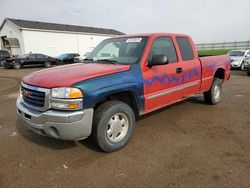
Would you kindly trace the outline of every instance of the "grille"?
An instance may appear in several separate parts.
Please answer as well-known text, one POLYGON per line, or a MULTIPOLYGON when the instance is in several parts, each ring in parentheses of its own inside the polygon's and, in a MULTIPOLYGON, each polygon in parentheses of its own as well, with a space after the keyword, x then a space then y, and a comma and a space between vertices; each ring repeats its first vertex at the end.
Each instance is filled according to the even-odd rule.
POLYGON ((37 91, 29 89, 22 87, 21 86, 21 91, 24 102, 31 105, 39 107, 43 107, 44 105, 45 97, 45 93, 40 91, 37 91))

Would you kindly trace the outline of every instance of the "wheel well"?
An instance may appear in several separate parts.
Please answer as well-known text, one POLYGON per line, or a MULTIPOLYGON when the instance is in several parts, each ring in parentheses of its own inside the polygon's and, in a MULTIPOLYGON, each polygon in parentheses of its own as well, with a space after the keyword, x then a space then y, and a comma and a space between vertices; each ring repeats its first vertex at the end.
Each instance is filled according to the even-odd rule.
POLYGON ((219 68, 216 72, 214 76, 214 78, 218 78, 224 80, 225 74, 225 70, 221 68, 219 68))
POLYGON ((130 91, 125 91, 127 92, 121 92, 117 93, 107 96, 104 100, 100 102, 95 105, 95 109, 96 109, 102 104, 107 101, 114 100, 122 101, 123 102, 127 104, 132 108, 134 112, 136 117, 140 116, 139 115, 140 107, 139 101, 135 93, 130 91))

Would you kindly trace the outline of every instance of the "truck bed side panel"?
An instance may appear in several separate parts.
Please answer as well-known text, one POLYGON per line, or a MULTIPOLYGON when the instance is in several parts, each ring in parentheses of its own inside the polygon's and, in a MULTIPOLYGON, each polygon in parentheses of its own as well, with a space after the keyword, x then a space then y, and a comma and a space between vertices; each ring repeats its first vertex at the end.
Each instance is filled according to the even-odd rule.
POLYGON ((215 74, 218 69, 222 69, 225 71, 224 74, 224 80, 228 80, 229 79, 230 71, 230 57, 227 55, 222 55, 218 56, 209 56, 200 58, 201 63, 202 67, 202 82, 200 90, 202 92, 209 90, 212 84, 214 77, 215 74))

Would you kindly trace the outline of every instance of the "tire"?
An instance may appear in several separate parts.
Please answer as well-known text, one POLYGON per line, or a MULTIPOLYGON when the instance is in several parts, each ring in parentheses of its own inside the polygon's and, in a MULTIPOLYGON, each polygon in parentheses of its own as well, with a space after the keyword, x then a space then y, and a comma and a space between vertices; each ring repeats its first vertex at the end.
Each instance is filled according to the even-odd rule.
POLYGON ((44 65, 46 68, 50 68, 51 67, 51 63, 49 62, 45 62, 44 65))
POLYGON ((244 61, 242 62, 240 67, 241 71, 244 71, 245 70, 244 66, 245 62, 244 61))
POLYGON ((222 80, 218 78, 214 78, 213 83, 211 87, 208 91, 204 92, 204 95, 205 103, 213 105, 218 104, 220 102, 222 90, 222 80))
POLYGON ((104 103, 95 111, 94 116, 92 132, 92 139, 103 151, 108 152, 112 152, 122 148, 128 143, 132 135, 134 129, 135 123, 135 116, 133 111, 130 106, 125 103, 118 101, 109 101, 104 103))
POLYGON ((13 68, 16 69, 20 69, 21 68, 21 64, 16 62, 16 63, 13 64, 13 68))
POLYGON ((248 71, 247 74, 247 76, 250 76, 250 71, 248 71))

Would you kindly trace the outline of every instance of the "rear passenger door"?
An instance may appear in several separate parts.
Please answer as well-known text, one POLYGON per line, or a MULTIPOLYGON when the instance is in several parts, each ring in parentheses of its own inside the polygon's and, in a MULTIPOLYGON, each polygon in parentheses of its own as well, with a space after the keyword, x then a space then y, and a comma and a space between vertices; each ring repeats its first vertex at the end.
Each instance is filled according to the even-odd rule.
POLYGON ((33 65, 36 57, 35 58, 35 54, 29 54, 24 60, 23 66, 24 65, 33 65))
POLYGON ((168 36, 162 36, 154 39, 148 57, 148 61, 151 61, 153 55, 166 55, 168 59, 169 63, 164 65, 156 65, 151 67, 147 67, 142 71, 144 83, 144 95, 145 101, 144 112, 146 113, 160 108, 180 100, 182 93, 182 83, 180 79, 182 72, 182 63, 178 61, 178 59, 174 44, 172 38, 168 36))
POLYGON ((36 57, 36 64, 41 64, 41 65, 45 63, 47 60, 47 56, 46 56, 42 54, 37 54, 36 57))
POLYGON ((201 77, 201 69, 200 60, 198 59, 197 52, 196 54, 194 53, 195 49, 190 45, 194 42, 192 42, 190 37, 180 36, 176 36, 176 40, 180 54, 180 61, 182 65, 183 74, 182 77, 182 88, 183 86, 182 94, 182 98, 186 98, 195 94, 200 91, 201 77))

